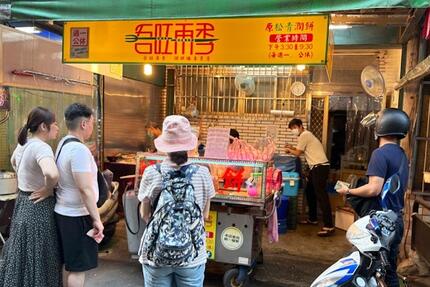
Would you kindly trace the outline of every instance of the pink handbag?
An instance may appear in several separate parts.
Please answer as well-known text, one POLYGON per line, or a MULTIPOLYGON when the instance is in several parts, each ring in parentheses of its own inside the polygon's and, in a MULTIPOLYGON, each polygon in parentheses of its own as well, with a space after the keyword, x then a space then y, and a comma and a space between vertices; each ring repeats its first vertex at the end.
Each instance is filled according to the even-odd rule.
POLYGON ((271 167, 267 169, 266 176, 266 193, 269 194, 276 191, 280 190, 280 189, 282 185, 282 171, 273 167, 271 167))

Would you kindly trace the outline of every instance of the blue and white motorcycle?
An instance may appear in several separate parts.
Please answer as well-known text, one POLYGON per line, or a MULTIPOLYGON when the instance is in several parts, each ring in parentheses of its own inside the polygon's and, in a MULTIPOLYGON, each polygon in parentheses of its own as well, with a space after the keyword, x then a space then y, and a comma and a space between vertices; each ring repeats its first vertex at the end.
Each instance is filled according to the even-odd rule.
MULTIPOLYGON (((395 234, 395 227, 398 214, 385 208, 384 211, 377 211, 354 222, 349 228, 346 235, 347 240, 354 246, 357 251, 353 251, 350 255, 339 260, 322 273, 311 285, 311 287, 339 287, 343 286, 360 287, 383 287, 387 286, 384 280, 386 271, 389 267, 388 255, 391 242, 395 234)), ((398 192, 400 180, 397 176, 392 176, 384 185, 381 195, 381 205, 386 208, 386 199, 389 194, 398 192)))

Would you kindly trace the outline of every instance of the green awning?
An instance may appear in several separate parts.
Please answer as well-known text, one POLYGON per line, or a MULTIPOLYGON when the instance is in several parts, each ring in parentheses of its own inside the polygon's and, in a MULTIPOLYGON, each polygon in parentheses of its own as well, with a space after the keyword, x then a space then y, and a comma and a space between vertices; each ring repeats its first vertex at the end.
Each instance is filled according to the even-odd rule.
POLYGON ((42 0, 36 1, 20 0, 4 1, 0 0, 0 6, 6 7, 7 3, 11 4, 11 17, 15 19, 44 19, 64 21, 69 20, 83 20, 146 19, 181 18, 226 17, 249 16, 259 16, 314 13, 333 11, 382 8, 425 8, 430 6, 430 0, 42 0))

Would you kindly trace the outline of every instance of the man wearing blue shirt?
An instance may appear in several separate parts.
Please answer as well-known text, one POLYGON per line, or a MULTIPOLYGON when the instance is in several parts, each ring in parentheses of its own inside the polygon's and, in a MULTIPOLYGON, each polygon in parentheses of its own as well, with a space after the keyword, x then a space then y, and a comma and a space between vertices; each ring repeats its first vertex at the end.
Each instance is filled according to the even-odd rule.
POLYGON ((368 167, 367 174, 369 182, 364 185, 354 189, 342 188, 336 191, 342 194, 349 194, 361 197, 378 197, 386 180, 398 172, 400 179, 400 189, 388 202, 388 209, 395 211, 398 215, 396 234, 391 246, 389 255, 390 267, 387 271, 385 280, 389 287, 398 287, 399 283, 396 272, 397 268, 397 258, 399 251, 399 247, 403 236, 404 228, 403 217, 402 217, 404 205, 404 194, 406 189, 408 178, 408 161, 405 153, 399 144, 401 139, 405 137, 409 129, 410 121, 406 113, 397 109, 389 108, 384 110, 380 113, 376 122, 375 130, 375 134, 379 142, 379 147, 373 151, 368 167))

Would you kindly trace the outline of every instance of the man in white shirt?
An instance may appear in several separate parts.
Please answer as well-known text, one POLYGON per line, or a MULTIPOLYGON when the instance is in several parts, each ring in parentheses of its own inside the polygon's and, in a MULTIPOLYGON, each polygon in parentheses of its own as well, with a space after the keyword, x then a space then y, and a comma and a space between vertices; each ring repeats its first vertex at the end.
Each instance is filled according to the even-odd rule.
POLYGON ((335 231, 333 223, 332 213, 328 195, 325 189, 330 169, 330 165, 321 143, 311 132, 304 129, 301 119, 292 119, 289 124, 289 129, 291 129, 293 134, 298 137, 298 142, 296 148, 286 146, 286 152, 299 157, 303 153, 310 168, 308 179, 305 192, 309 210, 309 218, 303 223, 317 225, 317 202, 322 212, 324 225, 322 229, 318 232, 318 236, 324 237, 332 235, 335 231))
POLYGON ((66 125, 69 131, 68 135, 61 140, 57 148, 56 155, 60 178, 56 192, 55 216, 61 244, 64 267, 66 272, 65 277, 65 287, 84 287, 85 272, 97 267, 98 245, 96 241, 103 239, 103 226, 97 208, 97 202, 99 194, 97 180, 97 167, 91 152, 83 142, 90 138, 93 131, 94 119, 92 110, 83 104, 75 103, 66 108, 65 115, 66 125), (87 234, 91 229, 94 233, 91 237, 87 234))

